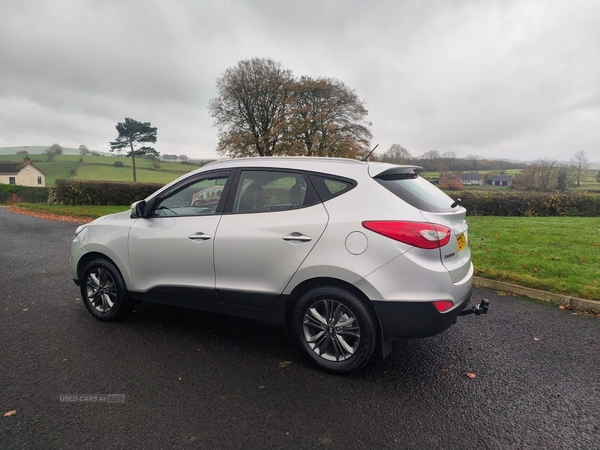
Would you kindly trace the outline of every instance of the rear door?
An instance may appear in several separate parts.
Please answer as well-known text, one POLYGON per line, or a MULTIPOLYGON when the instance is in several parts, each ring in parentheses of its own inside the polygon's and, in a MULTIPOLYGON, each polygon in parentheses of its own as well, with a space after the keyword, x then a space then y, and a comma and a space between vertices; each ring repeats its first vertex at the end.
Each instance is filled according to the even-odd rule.
POLYGON ((215 241, 215 265, 216 285, 219 301, 232 304, 263 308, 272 305, 320 238, 327 224, 328 214, 305 176, 302 172, 265 169, 240 170, 232 187, 232 194, 218 228, 215 241))

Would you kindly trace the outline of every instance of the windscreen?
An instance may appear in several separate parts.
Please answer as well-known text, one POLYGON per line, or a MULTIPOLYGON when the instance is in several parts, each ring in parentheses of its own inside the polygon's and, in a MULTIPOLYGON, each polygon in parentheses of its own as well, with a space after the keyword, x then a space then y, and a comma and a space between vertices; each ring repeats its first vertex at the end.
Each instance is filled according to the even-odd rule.
POLYGON ((398 197, 413 206, 421 210, 429 212, 451 212, 457 210, 450 207, 454 201, 448 195, 431 183, 417 175, 405 174, 397 174, 389 175, 383 174, 375 178, 375 180, 398 197))

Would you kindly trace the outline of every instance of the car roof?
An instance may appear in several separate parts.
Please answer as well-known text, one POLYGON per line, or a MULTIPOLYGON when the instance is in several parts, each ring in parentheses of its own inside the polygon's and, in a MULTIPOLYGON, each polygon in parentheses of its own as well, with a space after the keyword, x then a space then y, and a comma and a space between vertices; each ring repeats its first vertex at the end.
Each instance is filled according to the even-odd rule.
POLYGON ((307 157, 285 156, 273 156, 271 157, 255 157, 224 159, 211 162, 202 167, 200 171, 217 169, 222 168, 245 167, 253 167, 276 168, 315 171, 348 176, 360 172, 364 173, 367 169, 372 176, 398 166, 393 164, 377 162, 372 162, 345 158, 325 157, 307 157))

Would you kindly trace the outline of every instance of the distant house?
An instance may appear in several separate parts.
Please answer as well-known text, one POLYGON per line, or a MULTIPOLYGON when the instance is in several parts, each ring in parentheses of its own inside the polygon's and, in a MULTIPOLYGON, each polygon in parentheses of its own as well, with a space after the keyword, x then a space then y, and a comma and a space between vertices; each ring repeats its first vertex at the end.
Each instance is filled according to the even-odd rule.
POLYGON ((462 180, 463 185, 483 185, 484 183, 484 176, 480 174, 473 173, 469 173, 467 174, 461 174, 460 176, 461 182, 462 180))
POLYGON ((494 175, 496 176, 492 176, 491 184, 495 186, 511 186, 512 184, 512 176, 504 175, 494 175))
POLYGON ((30 157, 25 157, 23 162, 6 162, 0 161, 0 184, 9 184, 27 186, 33 186, 42 187, 46 186, 46 174, 38 168, 32 164, 30 157))

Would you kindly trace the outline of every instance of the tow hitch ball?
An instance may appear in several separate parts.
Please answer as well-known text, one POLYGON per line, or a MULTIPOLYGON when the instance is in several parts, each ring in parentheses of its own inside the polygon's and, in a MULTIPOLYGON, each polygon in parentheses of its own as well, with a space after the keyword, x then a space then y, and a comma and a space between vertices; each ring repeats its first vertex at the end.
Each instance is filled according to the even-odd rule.
POLYGON ((489 300, 487 299, 482 299, 481 303, 467 310, 463 310, 459 315, 465 315, 474 314, 476 315, 487 314, 489 306, 489 300))

